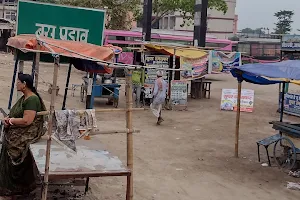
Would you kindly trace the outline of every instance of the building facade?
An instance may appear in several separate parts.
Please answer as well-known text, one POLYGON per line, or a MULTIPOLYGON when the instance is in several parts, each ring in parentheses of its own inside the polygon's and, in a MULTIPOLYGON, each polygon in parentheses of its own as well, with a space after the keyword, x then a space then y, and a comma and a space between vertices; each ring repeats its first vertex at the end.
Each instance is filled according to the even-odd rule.
MULTIPOLYGON (((226 0, 228 8, 228 10, 226 14, 222 12, 216 10, 210 9, 208 11, 207 32, 215 36, 220 39, 227 39, 237 33, 237 25, 238 17, 235 13, 236 4, 236 0, 226 0)), ((166 16, 162 18, 159 22, 159 29, 173 30, 178 31, 192 31, 195 29, 194 28, 193 24, 181 26, 183 25, 183 18, 178 11, 174 13, 166 16)))
POLYGON ((12 21, 16 21, 17 11, 17 0, 0 0, 0 18, 2 18, 6 20, 12 21))

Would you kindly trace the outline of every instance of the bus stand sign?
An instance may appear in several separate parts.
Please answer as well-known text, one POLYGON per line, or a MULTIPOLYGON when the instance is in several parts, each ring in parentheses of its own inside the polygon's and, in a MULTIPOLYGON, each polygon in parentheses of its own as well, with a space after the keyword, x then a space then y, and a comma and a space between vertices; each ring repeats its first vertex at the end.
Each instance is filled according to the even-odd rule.
POLYGON ((101 46, 103 44, 103 40, 105 20, 105 15, 106 15, 104 10, 85 8, 66 6, 53 4, 43 3, 31 1, 19 0, 18 5, 18 12, 16 33, 17 35, 24 34, 33 34, 47 37, 55 39, 66 40, 70 40, 90 43, 101 46))

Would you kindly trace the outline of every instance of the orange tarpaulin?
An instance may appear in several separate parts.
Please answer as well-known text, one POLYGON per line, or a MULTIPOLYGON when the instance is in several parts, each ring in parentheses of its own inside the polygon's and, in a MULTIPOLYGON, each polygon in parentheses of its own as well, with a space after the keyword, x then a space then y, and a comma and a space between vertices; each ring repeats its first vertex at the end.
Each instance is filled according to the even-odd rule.
POLYGON ((43 52, 51 54, 52 52, 47 48, 45 44, 47 44, 55 53, 65 57, 76 58, 87 60, 102 61, 107 61, 112 59, 114 55, 122 52, 121 48, 110 45, 111 46, 99 46, 87 43, 72 41, 57 40, 55 39, 45 37, 41 37, 38 39, 42 41, 41 46, 38 45, 38 41, 35 35, 19 35, 14 37, 9 38, 7 45, 14 48, 18 49, 24 52, 43 52))

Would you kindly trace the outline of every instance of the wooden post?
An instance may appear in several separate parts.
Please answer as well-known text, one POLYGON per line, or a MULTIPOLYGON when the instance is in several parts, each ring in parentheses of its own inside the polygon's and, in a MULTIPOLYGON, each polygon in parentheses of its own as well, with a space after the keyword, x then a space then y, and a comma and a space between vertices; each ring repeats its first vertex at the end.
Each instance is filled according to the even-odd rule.
POLYGON ((242 83, 240 80, 238 83, 238 90, 237 105, 236 122, 235 139, 235 157, 238 158, 238 154, 239 138, 239 133, 240 117, 240 110, 241 94, 242 83))
POLYGON ((132 71, 128 70, 126 74, 126 122, 126 127, 128 131, 127 134, 127 166, 130 170, 131 171, 131 175, 127 177, 127 185, 126 196, 126 200, 132 200, 133 198, 133 134, 132 115, 132 71))
POLYGON ((39 74, 39 70, 40 56, 40 52, 37 52, 35 58, 35 73, 34 71, 35 77, 35 86, 36 90, 38 88, 39 74))
POLYGON ((44 181, 44 185, 42 193, 42 200, 47 200, 48 185, 49 171, 50 158, 51 142, 52 128, 54 111, 55 107, 55 103, 57 86, 58 73, 59 63, 59 58, 55 58, 54 65, 53 81, 52 88, 51 98, 50 107, 50 111, 48 123, 48 137, 46 151, 46 157, 45 170, 44 181))

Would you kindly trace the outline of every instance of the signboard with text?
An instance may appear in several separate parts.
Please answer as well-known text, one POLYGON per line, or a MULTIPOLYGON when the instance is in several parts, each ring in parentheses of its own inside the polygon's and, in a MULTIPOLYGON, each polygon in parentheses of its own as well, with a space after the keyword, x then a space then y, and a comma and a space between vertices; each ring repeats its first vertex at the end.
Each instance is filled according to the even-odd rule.
POLYGON ((282 50, 285 51, 300 51, 300 35, 286 35, 282 36, 282 50))
POLYGON ((24 34, 35 34, 55 39, 65 40, 69 40, 85 42, 101 46, 103 43, 103 39, 105 20, 105 11, 103 10, 67 6, 51 4, 29 1, 19 0, 18 5, 17 30, 16 31, 17 35, 24 34))
POLYGON ((191 80, 198 79, 202 77, 207 74, 208 64, 208 55, 205 55, 205 56, 198 58, 194 59, 183 57, 181 55, 180 60, 181 69, 185 71, 181 71, 181 77, 186 80, 191 80))
POLYGON ((172 80, 171 83, 171 100, 173 105, 178 106, 187 106, 187 99, 188 95, 187 88, 187 81, 183 80, 172 80))
POLYGON ((154 68, 147 68, 145 72, 145 81, 144 85, 146 98, 151 98, 153 97, 152 93, 154 86, 155 81, 157 78, 157 71, 159 70, 163 71, 163 76, 164 80, 168 83, 168 73, 167 69, 169 68, 169 58, 171 57, 164 55, 146 55, 145 58, 145 62, 146 66, 152 67, 154 68), (159 69, 154 69, 156 68, 161 68, 159 69), (166 69, 167 70, 162 70, 162 69, 166 69))
MULTIPOLYGON (((237 111, 237 99, 238 93, 237 89, 222 89, 221 106, 221 110, 233 111, 237 111)), ((241 96, 241 111, 244 112, 253 112, 254 96, 254 90, 246 89, 242 89, 241 96)))
MULTIPOLYGON (((284 113, 291 114, 291 115, 300 116, 300 94, 285 93, 284 98, 284 113)), ((281 107, 281 98, 282 92, 280 93, 279 104, 279 110, 281 107)))

